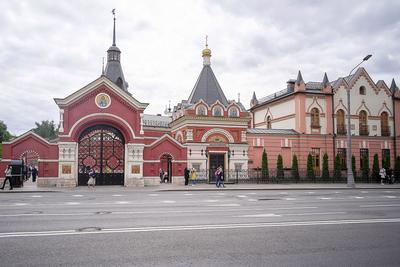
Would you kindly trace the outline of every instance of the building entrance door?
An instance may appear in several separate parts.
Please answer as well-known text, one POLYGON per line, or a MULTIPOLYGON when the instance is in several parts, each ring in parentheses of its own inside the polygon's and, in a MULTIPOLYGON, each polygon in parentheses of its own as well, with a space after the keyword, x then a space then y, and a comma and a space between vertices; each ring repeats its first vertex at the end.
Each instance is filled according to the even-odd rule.
MULTIPOLYGON (((215 181, 215 172, 218 167, 221 166, 224 172, 225 172, 225 167, 224 169, 225 161, 225 154, 223 153, 210 153, 209 156, 210 161, 209 170, 209 181, 210 183, 214 183, 215 181)), ((225 173, 224 174, 225 177, 225 173)))
POLYGON ((80 136, 78 144, 78 166, 79 170, 78 179, 78 185, 87 185, 88 178, 87 169, 89 167, 93 169, 96 173, 96 185, 124 185, 124 138, 120 131, 111 126, 103 125, 97 125, 84 130, 80 136))

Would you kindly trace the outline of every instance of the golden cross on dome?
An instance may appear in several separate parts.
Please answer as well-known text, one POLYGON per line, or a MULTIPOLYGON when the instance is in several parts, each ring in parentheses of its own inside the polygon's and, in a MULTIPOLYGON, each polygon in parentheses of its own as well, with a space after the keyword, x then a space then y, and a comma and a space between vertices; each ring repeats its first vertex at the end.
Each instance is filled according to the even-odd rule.
POLYGON ((208 35, 206 35, 206 47, 208 47, 208 35))

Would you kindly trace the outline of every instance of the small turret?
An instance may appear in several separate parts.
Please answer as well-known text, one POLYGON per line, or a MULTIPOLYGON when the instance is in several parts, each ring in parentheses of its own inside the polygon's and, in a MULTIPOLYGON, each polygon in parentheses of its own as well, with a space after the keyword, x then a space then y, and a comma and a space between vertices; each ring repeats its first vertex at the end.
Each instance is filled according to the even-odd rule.
POLYGON ((305 83, 302 76, 301 72, 299 69, 298 73, 294 89, 294 91, 304 91, 305 89, 305 83))
POLYGON ((250 103, 250 107, 253 107, 257 105, 258 103, 257 97, 256 96, 255 91, 253 91, 253 95, 250 103))

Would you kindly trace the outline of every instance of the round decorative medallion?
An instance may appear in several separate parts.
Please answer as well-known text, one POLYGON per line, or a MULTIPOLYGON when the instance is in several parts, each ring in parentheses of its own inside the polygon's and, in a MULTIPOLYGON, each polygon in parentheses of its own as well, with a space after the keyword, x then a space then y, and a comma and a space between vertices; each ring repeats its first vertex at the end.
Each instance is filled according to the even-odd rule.
POLYGON ((105 93, 100 93, 96 96, 95 101, 96 105, 100 108, 105 108, 109 107, 111 103, 111 99, 109 95, 105 93))

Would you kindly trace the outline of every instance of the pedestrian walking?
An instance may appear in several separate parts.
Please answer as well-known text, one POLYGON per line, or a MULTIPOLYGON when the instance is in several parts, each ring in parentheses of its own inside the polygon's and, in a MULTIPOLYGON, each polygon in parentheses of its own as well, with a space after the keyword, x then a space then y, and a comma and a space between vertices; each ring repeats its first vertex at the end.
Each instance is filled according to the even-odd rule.
POLYGON ((191 171, 191 179, 192 185, 193 187, 196 183, 197 176, 197 172, 195 168, 192 168, 191 171))
POLYGON ((38 171, 35 165, 32 170, 32 181, 35 182, 36 182, 36 178, 37 178, 38 171))
POLYGON ((184 170, 184 172, 185 186, 187 186, 189 182, 189 180, 190 172, 187 166, 186 166, 184 170))
POLYGON ((221 186, 225 188, 224 181, 224 173, 221 165, 219 168, 220 169, 219 174, 219 182, 220 188, 221 186))
POLYGON ((12 179, 11 180, 12 176, 12 167, 10 166, 8 166, 5 171, 5 179, 1 188, 3 191, 7 180, 9 181, 10 189, 11 190, 13 190, 12 179))
POLYGON ((96 174, 93 168, 89 167, 88 168, 88 172, 89 178, 87 183, 89 188, 91 185, 92 187, 93 188, 94 188, 96 183, 95 176, 96 174))
POLYGON ((159 170, 160 183, 163 183, 164 179, 164 171, 161 167, 159 170))
POLYGON ((384 181, 386 177, 386 171, 384 167, 383 166, 380 170, 379 174, 381 178, 381 185, 384 185, 384 181))

